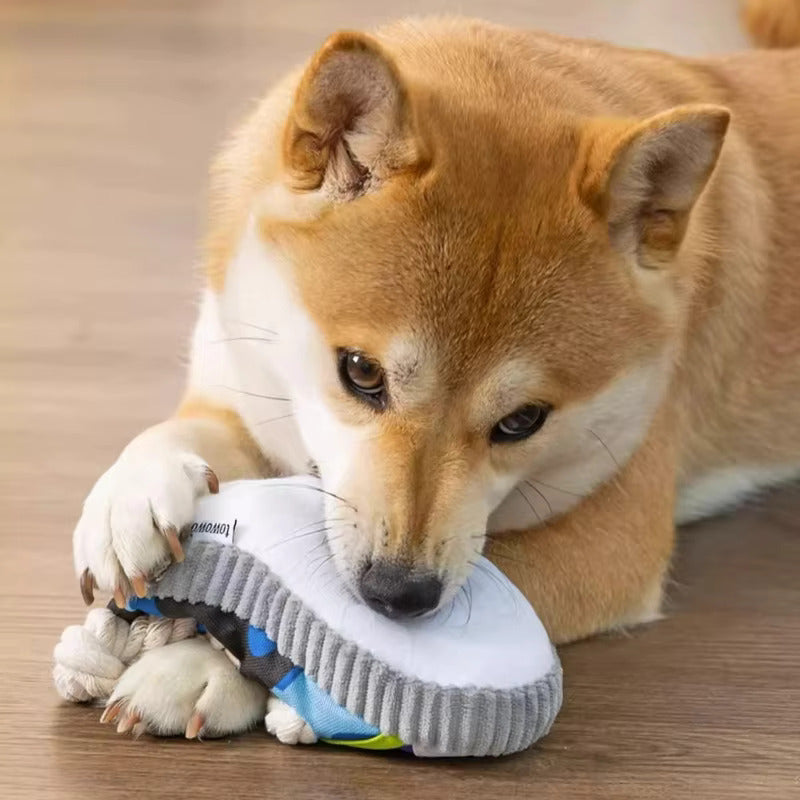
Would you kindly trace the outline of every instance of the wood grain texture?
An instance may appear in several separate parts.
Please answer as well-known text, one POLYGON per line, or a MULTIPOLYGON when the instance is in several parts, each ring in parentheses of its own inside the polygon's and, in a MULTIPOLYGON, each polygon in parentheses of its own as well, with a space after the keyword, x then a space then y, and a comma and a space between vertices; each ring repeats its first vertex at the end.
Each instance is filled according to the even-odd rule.
POLYGON ((685 531, 674 572, 669 617, 647 629, 563 648, 567 702, 551 736, 532 751, 497 761, 432 762, 328 748, 285 748, 258 732, 233 741, 130 740, 97 723, 98 711, 61 704, 50 685, 50 655, 60 630, 85 615, 71 567, 70 534, 86 490, 132 435, 170 412, 177 397, 197 283, 192 268, 202 212, 206 165, 218 139, 265 85, 338 27, 361 26, 412 11, 460 10, 505 21, 689 52, 739 47, 734 0, 679 1, 481 0, 381 3, 248 0, 133 0, 122 2, 3 0, 0 4, 0 515, 0 798, 143 798, 147 797, 438 798, 462 797, 613 798, 800 798, 800 493, 785 490, 733 515, 685 531))

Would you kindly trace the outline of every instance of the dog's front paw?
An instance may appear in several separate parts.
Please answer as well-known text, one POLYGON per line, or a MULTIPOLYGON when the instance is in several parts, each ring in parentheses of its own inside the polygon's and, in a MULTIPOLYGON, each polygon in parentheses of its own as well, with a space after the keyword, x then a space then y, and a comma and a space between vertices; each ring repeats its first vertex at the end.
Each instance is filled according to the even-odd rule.
POLYGON ((317 740, 317 736, 305 720, 290 706, 275 696, 270 696, 267 702, 267 712, 264 720, 267 731, 278 738, 280 742, 291 745, 302 744, 314 744, 317 740))
POLYGON ((98 480, 86 500, 73 539, 75 565, 80 578, 82 594, 87 603, 92 603, 94 587, 113 593, 120 606, 132 590, 141 597, 145 594, 147 582, 166 568, 172 557, 180 561, 183 556, 179 533, 191 520, 196 499, 201 495, 218 490, 218 480, 206 463, 197 456, 151 442, 139 443, 135 440, 112 467, 98 480))
POLYGON ((188 738, 218 737, 244 731, 252 727, 265 715, 268 692, 261 685, 242 676, 222 651, 216 650, 204 639, 192 639, 171 644, 148 652, 124 672, 109 699, 101 721, 117 723, 117 731, 121 733, 131 732, 136 736, 146 732, 163 736, 183 734, 188 738))

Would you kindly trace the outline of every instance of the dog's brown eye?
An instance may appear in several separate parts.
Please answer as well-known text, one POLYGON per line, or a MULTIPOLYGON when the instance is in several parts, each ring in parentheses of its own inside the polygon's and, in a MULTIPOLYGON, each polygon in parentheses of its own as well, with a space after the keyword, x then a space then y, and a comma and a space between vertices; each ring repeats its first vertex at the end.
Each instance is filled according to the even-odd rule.
POLYGON ((354 350, 339 349, 339 375, 345 388, 376 406, 381 408, 385 405, 386 395, 384 376, 383 370, 379 363, 362 352, 354 350))
POLYGON ((493 428, 490 435, 490 441, 497 443, 502 443, 518 441, 528 438, 538 431, 544 423, 551 409, 549 405, 543 404, 531 404, 523 407, 501 419, 493 428))

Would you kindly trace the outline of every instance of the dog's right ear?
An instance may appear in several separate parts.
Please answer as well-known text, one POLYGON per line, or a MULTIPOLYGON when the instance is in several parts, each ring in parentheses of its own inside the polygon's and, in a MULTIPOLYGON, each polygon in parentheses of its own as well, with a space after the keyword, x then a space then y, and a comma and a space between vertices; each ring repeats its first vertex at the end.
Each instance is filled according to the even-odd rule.
POLYGON ((288 186, 296 192, 320 191, 331 201, 345 201, 375 189, 387 178, 398 172, 420 166, 425 160, 420 138, 415 130, 407 90, 392 60, 375 39, 360 33, 338 33, 331 37, 312 59, 299 83, 284 131, 283 158, 288 186))
POLYGON ((730 117, 728 109, 709 105, 691 105, 678 107, 641 121, 622 119, 596 120, 588 126, 585 138, 585 156, 579 189, 586 203, 605 219, 612 243, 621 252, 643 266, 656 268, 671 261, 683 239, 692 209, 707 183, 720 154, 730 117))

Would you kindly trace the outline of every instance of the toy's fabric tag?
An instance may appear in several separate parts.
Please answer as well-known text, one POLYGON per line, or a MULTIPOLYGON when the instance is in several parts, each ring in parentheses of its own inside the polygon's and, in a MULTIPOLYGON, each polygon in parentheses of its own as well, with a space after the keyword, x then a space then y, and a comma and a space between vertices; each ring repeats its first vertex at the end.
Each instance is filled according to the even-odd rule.
POLYGON ((211 519, 200 518, 191 523, 189 531, 191 538, 195 541, 230 545, 235 544, 238 521, 234 516, 224 519, 219 518, 211 519))

